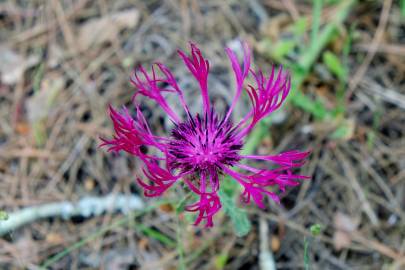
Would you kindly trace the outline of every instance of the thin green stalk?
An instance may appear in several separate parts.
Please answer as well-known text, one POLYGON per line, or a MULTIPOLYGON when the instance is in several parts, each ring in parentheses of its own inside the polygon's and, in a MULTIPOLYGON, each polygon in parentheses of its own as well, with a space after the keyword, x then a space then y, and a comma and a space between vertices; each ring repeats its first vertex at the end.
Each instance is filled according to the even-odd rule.
POLYGON ((45 64, 43 63, 41 63, 38 67, 34 73, 33 82, 33 89, 35 94, 39 93, 41 86, 41 82, 43 78, 44 74, 45 64))
POLYGON ((405 18, 405 0, 401 0, 400 2, 400 6, 401 14, 402 18, 405 18))
POLYGON ((310 227, 310 231, 312 236, 308 237, 304 237, 304 266, 305 270, 309 270, 310 268, 310 258, 309 254, 312 237, 316 237, 317 236, 321 233, 322 227, 322 225, 318 224, 314 224, 310 227))
POLYGON ((309 270, 310 268, 309 250, 309 240, 306 236, 304 239, 304 266, 305 270, 309 270))
POLYGON ((268 135, 268 126, 269 128, 271 121, 271 119, 272 118, 268 117, 259 122, 255 128, 251 133, 249 136, 249 138, 244 145, 243 150, 242 148, 241 154, 244 155, 251 154, 256 149, 259 142, 261 142, 262 138, 266 136, 267 133, 268 135))
POLYGON ((183 231, 182 224, 179 217, 179 214, 177 214, 177 230, 176 235, 177 245, 177 249, 179 257, 179 270, 185 270, 186 268, 184 257, 184 249, 182 233, 183 231))

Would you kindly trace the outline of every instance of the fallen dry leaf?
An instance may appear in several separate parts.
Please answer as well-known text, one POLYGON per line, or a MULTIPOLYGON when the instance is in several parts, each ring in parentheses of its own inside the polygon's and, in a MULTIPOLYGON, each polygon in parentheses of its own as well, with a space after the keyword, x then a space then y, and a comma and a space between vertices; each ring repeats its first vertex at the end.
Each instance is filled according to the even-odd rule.
POLYGON ((14 51, 9 48, 0 46, 0 68, 1 80, 3 84, 8 85, 12 85, 18 82, 22 77, 26 69, 27 69, 35 65, 39 62, 39 56, 31 56, 26 58, 18 54, 14 51))
POLYGON ((347 233, 342 231, 336 230, 333 236, 333 241, 335 249, 339 251, 340 250, 343 248, 346 248, 350 246, 352 240, 350 235, 347 233))
POLYGON ((341 230, 347 232, 354 232, 357 228, 359 224, 359 218, 353 218, 343 213, 339 212, 337 212, 334 217, 334 224, 336 229, 341 230))
POLYGON ((171 204, 167 203, 168 204, 163 204, 159 206, 159 209, 164 212, 166 213, 170 213, 174 211, 173 206, 171 204))
POLYGON ((29 236, 25 236, 21 238, 14 242, 15 251, 19 256, 18 255, 19 262, 20 264, 26 266, 35 262, 38 262, 39 258, 38 252, 38 244, 29 236))
POLYGON ((15 127, 16 132, 21 135, 25 135, 29 134, 30 130, 30 125, 26 122, 17 122, 16 126, 15 127))
POLYGON ((62 235, 54 232, 50 232, 50 233, 46 235, 46 237, 45 241, 50 244, 56 245, 60 245, 64 243, 65 240, 62 235))
POLYGON ((142 238, 138 241, 138 247, 142 250, 146 250, 149 244, 149 239, 144 237, 142 238))
POLYGON ((87 177, 89 178, 86 178, 84 182, 84 186, 86 191, 91 191, 95 188, 96 184, 96 183, 93 178, 87 177))
POLYGON ((360 223, 359 218, 353 218, 343 213, 339 212, 337 212, 334 217, 334 225, 336 230, 335 230, 333 238, 335 250, 339 250, 350 246, 352 239, 352 238, 351 234, 357 230, 359 223, 360 223))
POLYGON ((104 16, 101 18, 93 19, 83 25, 80 29, 78 35, 78 43, 81 50, 85 50, 89 48, 94 45, 99 45, 104 43, 113 41, 117 37, 118 33, 124 29, 133 28, 136 26, 139 20, 139 11, 135 9, 131 9, 125 11, 119 12, 108 16, 104 16))
POLYGON ((278 252, 281 246, 281 243, 279 238, 277 237, 279 236, 273 235, 271 238, 271 248, 273 252, 278 252))
POLYGON ((64 78, 58 75, 49 75, 42 80, 40 90, 27 100, 27 108, 29 119, 31 123, 47 118, 50 109, 54 106, 54 102, 58 94, 63 87, 65 82, 64 78))

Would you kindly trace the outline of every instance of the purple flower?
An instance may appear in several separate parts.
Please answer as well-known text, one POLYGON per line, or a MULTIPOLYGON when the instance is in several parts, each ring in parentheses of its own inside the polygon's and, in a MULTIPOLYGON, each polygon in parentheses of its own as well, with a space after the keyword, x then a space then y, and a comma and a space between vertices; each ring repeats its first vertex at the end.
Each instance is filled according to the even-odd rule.
POLYGON ((138 89, 133 98, 137 113, 133 118, 125 107, 120 113, 110 106, 109 110, 114 126, 115 134, 112 139, 102 139, 102 146, 108 146, 112 152, 124 151, 136 156, 143 162, 143 171, 146 181, 138 177, 137 180, 144 189, 145 196, 152 197, 161 195, 176 182, 182 180, 185 186, 199 197, 198 201, 186 207, 186 211, 197 212, 196 225, 205 219, 207 228, 213 225, 212 217, 222 208, 218 192, 221 179, 225 173, 236 180, 244 189, 241 198, 247 204, 252 199, 259 207, 264 208, 264 198, 267 196, 279 203, 275 188, 283 192, 287 186, 295 186, 299 184, 296 180, 305 179, 309 177, 292 173, 295 168, 302 166, 309 153, 295 150, 267 156, 245 155, 240 154, 246 137, 260 120, 279 108, 288 95, 291 86, 289 73, 280 68, 277 73, 274 66, 269 77, 265 77, 261 71, 257 72, 250 68, 251 53, 246 43, 243 43, 243 66, 240 65, 234 52, 227 47, 226 52, 231 63, 236 81, 236 93, 225 115, 221 116, 216 112, 209 100, 208 87, 209 62, 204 58, 196 45, 191 44, 191 57, 179 50, 179 55, 190 72, 199 83, 203 103, 202 114, 192 115, 184 99, 183 92, 178 85, 174 76, 166 66, 160 63, 154 63, 150 74, 142 67, 137 68, 131 77, 131 82, 138 89), (153 135, 136 101, 138 95, 146 96, 159 104, 174 124, 171 135, 164 137, 153 135), (250 98, 252 109, 236 124, 231 121, 231 115, 239 98, 244 88, 250 98), (172 93, 177 95, 184 110, 184 118, 173 111, 162 94, 172 93), (259 160, 272 162, 274 169, 259 169, 246 165, 242 160, 259 160), (244 83, 249 74, 255 83, 245 87, 244 83))

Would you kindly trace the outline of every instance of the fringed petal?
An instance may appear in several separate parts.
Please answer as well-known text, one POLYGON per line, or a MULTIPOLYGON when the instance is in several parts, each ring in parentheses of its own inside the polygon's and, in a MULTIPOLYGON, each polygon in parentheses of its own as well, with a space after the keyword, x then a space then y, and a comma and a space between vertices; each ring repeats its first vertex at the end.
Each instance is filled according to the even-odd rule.
POLYGON ((261 71, 257 72, 250 70, 256 82, 256 87, 249 85, 246 89, 247 92, 252 104, 252 109, 241 121, 237 126, 241 126, 246 123, 248 119, 251 119, 250 123, 242 129, 239 135, 241 137, 246 136, 254 127, 259 121, 280 107, 286 98, 291 88, 291 81, 289 73, 285 71, 284 72, 281 66, 275 79, 275 68, 273 65, 271 74, 267 80, 261 71))
POLYGON ((150 184, 145 183, 141 178, 137 178, 138 183, 144 188, 144 195, 148 197, 154 197, 159 196, 163 193, 175 183, 181 176, 181 175, 174 176, 168 169, 161 168, 158 164, 157 160, 151 160, 143 159, 145 167, 143 168, 143 172, 146 178, 149 180, 150 184))
POLYGON ((205 221, 205 227, 212 227, 213 225, 213 216, 220 210, 222 206, 219 197, 214 191, 213 193, 202 193, 201 192, 199 201, 193 204, 186 206, 186 211, 193 212, 198 212, 198 214, 195 222, 194 225, 199 225, 204 219, 205 221))
POLYGON ((243 67, 241 68, 237 57, 233 51, 229 48, 225 49, 232 66, 236 81, 236 92, 229 109, 225 118, 226 121, 230 116, 236 104, 240 97, 243 87, 244 82, 249 73, 250 66, 251 60, 251 52, 249 47, 247 43, 243 41, 242 45, 243 49, 243 67))
POLYGON ((278 187, 280 191, 284 192, 287 186, 295 186, 300 183, 294 180, 304 180, 309 178, 306 176, 293 174, 290 167, 282 167, 272 170, 262 170, 243 165, 236 165, 241 168, 253 172, 253 174, 247 175, 232 170, 226 167, 222 167, 224 171, 240 183, 245 188, 241 196, 244 202, 249 203, 251 198, 252 198, 259 207, 264 208, 263 200, 265 194, 278 204, 280 201, 276 193, 268 190, 269 187, 279 186, 278 187))
POLYGON ((205 227, 213 227, 213 222, 212 217, 219 211, 221 207, 221 203, 219 198, 217 194, 217 184, 213 182, 215 181, 213 174, 207 171, 202 171, 200 176, 199 187, 196 187, 189 179, 185 179, 186 184, 188 185, 191 191, 200 196, 200 200, 193 204, 186 206, 186 211, 194 212, 198 212, 197 218, 194 224, 197 225, 204 220, 206 221, 205 227), (208 176, 210 180, 208 183, 207 178, 208 176), (211 187, 207 185, 211 183, 211 187))
POLYGON ((300 167, 305 163, 305 159, 307 158, 310 153, 309 151, 303 152, 295 150, 291 150, 293 151, 289 151, 281 153, 277 155, 260 156, 254 155, 246 155, 240 156, 243 158, 257 160, 263 160, 270 161, 276 164, 286 167, 300 167))
POLYGON ((204 114, 210 110, 210 103, 208 93, 208 82, 209 66, 209 62, 202 56, 201 52, 198 47, 194 44, 190 42, 191 52, 191 57, 188 57, 183 51, 179 50, 178 51, 179 56, 182 58, 185 64, 189 70, 198 82, 200 86, 203 103, 204 114))
POLYGON ((187 114, 190 114, 189 110, 184 98, 183 92, 178 85, 176 80, 174 76, 171 72, 164 64, 158 62, 154 64, 159 68, 159 69, 165 76, 166 77, 159 79, 162 81, 160 82, 168 83, 166 84, 172 88, 164 88, 168 91, 173 91, 177 93, 180 99, 180 102, 182 106, 187 114))
POLYGON ((121 112, 116 111, 113 107, 109 106, 109 113, 113 123, 115 133, 112 139, 101 138, 102 142, 100 147, 108 146, 109 151, 117 152, 122 151, 138 156, 142 155, 141 146, 152 146, 157 148, 162 151, 164 151, 165 145, 159 142, 160 137, 154 136, 151 132, 147 123, 139 107, 137 107, 136 118, 132 118, 128 110, 124 107, 121 112))
MULTIPOLYGON (((152 66, 152 71, 150 76, 144 68, 141 66, 136 68, 131 76, 130 80, 133 85, 139 90, 134 94, 133 99, 134 100, 138 94, 145 96, 153 100, 161 106, 162 108, 175 123, 179 123, 180 119, 178 115, 171 109, 166 100, 163 96, 161 92, 171 92, 170 90, 163 88, 159 87, 158 84, 160 82, 165 81, 165 79, 157 77, 154 66, 152 66)), ((165 69, 161 70, 164 74, 165 69)), ((162 67, 158 65, 159 70, 162 67)))

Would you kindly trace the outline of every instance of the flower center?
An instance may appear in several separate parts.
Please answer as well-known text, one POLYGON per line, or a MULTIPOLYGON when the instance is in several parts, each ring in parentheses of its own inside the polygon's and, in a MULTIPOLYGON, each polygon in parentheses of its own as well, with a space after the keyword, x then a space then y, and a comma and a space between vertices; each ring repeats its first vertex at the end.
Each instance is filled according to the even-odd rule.
POLYGON ((193 171, 197 173, 204 170, 221 170, 220 165, 226 165, 231 166, 240 160, 239 150, 242 148, 242 141, 237 136, 237 129, 235 129, 230 121, 220 120, 213 111, 202 117, 197 114, 195 117, 189 116, 186 121, 175 126, 171 133, 171 139, 169 145, 169 152, 172 156, 169 161, 171 168, 175 169, 179 169, 183 172, 188 172, 193 171))

